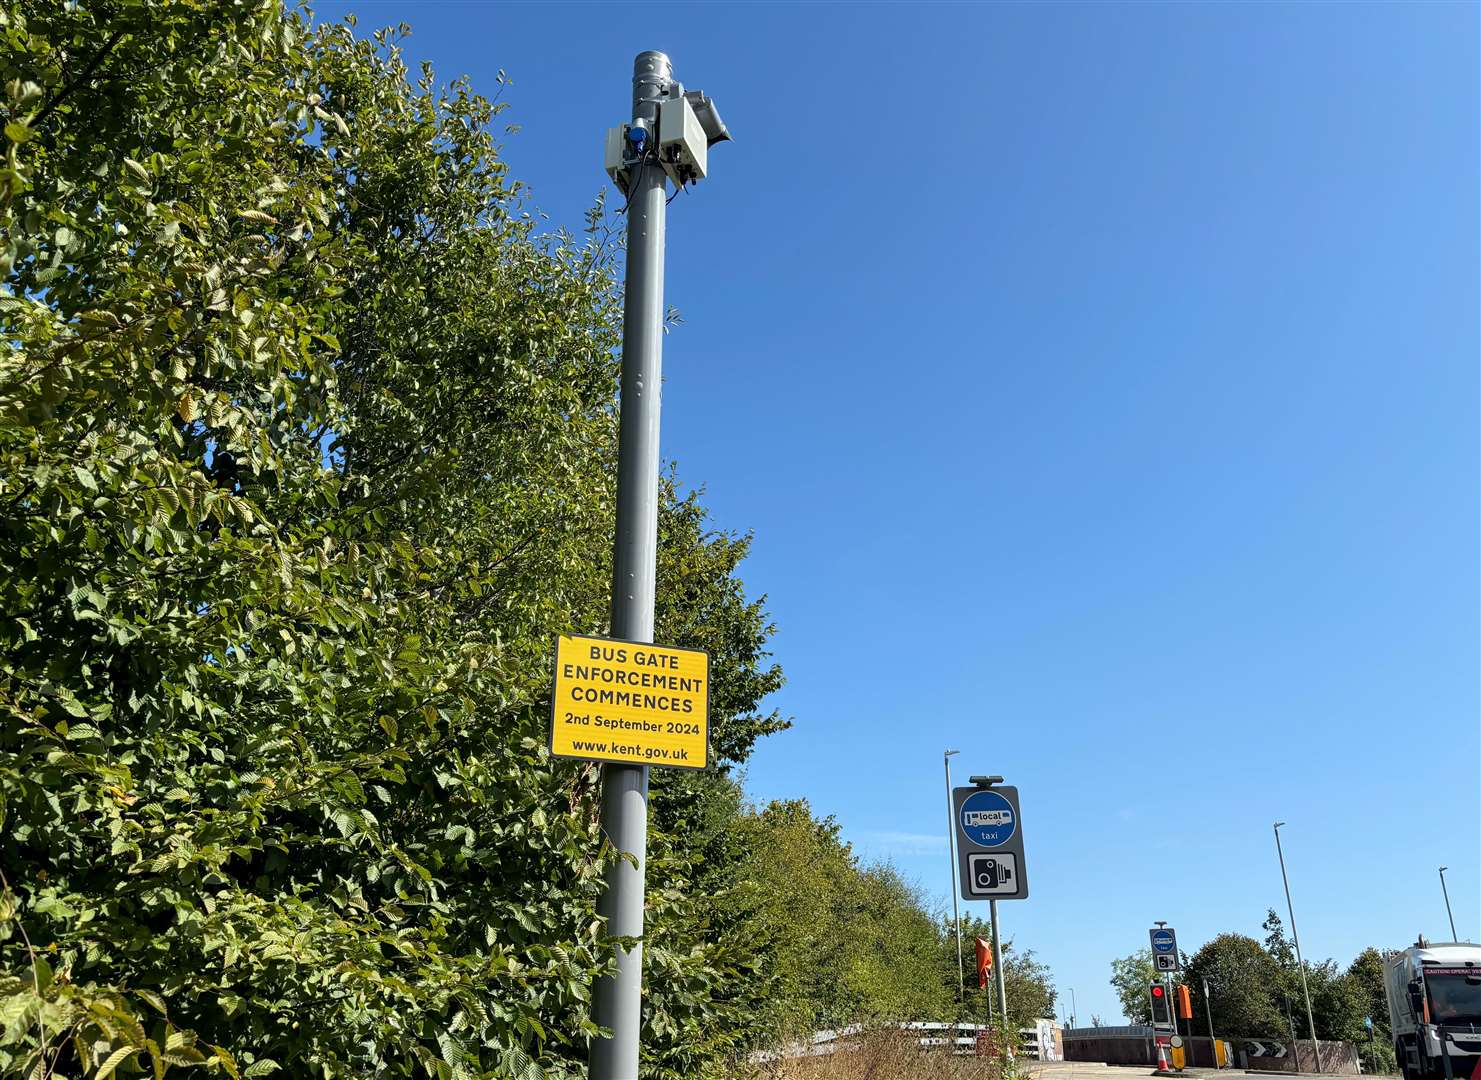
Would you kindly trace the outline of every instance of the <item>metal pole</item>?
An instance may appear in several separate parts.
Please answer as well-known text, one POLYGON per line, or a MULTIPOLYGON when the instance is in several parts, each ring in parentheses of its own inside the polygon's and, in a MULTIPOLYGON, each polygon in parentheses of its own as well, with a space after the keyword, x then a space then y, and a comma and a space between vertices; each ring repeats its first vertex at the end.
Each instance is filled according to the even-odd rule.
POLYGON ((1204 978, 1202 984, 1205 1000, 1211 1050, 1216 1068, 1218 1067, 1218 1053, 1211 1011, 1211 1000, 1208 980, 1204 978))
POLYGON ((1173 975, 1169 971, 1164 978, 1164 983, 1169 1017, 1172 1023, 1173 1033, 1180 1035, 1180 1030, 1174 993, 1173 975))
MULTIPOLYGON (((616 519, 610 633, 617 638, 651 643, 653 634, 657 524, 666 179, 660 165, 635 165, 629 188, 616 519)), ((646 849, 648 770, 644 765, 604 764, 601 826, 616 850, 633 856, 636 865, 621 857, 610 864, 597 911, 606 917, 608 934, 639 939, 631 950, 617 949, 617 972, 596 982, 592 1019, 613 1034, 591 1040, 590 1080, 637 1080, 641 1021, 642 944, 646 849)), ((672 73, 669 58, 660 52, 643 52, 634 60, 633 119, 644 120, 656 136, 658 100, 668 88, 672 73)))
POLYGON ((1075 992, 1073 987, 1070 988, 1071 1004, 1071 1026, 1077 1026, 1077 1007, 1075 1001, 1075 992))
POLYGON ((1004 1031, 1007 1032, 1009 1019, 1006 1001, 1006 996, 999 925, 998 904, 996 899, 990 899, 990 916, 992 927, 991 944, 999 1014, 1004 1031))
POLYGON ((1293 941, 1296 953, 1308 1018, 1309 1031, 1313 1044, 1315 1068, 1316 1073, 1321 1073, 1320 1051, 1317 1037, 1307 979, 1304 967, 1288 881, 1279 831, 1283 822, 1274 824, 1274 830, 1290 918, 1293 941))
POLYGON ((1459 941, 1456 931, 1444 876, 1445 870, 1449 868, 1443 865, 1439 870, 1440 881, 1442 886, 1442 892, 1444 896, 1446 909, 1451 931, 1451 941, 1459 941))
POLYGON ((1299 1047, 1288 995, 1283 995, 1288 1016, 1288 1023, 1290 1028, 1292 1044, 1291 1052, 1294 1064, 1295 1072, 1299 1074, 1301 1070, 1299 1058, 1299 1047))
POLYGON ((959 907, 956 852, 955 847, 955 816, 952 795, 952 789, 949 758, 960 751, 954 750, 945 750, 943 757, 945 772, 946 795, 948 814, 948 831, 950 874, 950 893, 952 900, 956 939, 959 976, 959 1002, 964 1001, 964 968, 962 934, 959 907))

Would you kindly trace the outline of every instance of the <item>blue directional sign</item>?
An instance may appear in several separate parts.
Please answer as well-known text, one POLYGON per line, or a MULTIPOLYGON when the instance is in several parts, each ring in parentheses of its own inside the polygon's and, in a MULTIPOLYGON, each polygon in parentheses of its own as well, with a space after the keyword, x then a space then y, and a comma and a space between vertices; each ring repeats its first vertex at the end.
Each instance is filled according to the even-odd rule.
POLYGON ((990 848, 1000 847, 1011 840, 1018 828, 1017 815, 1012 803, 996 791, 986 789, 976 791, 965 799, 959 810, 958 823, 962 833, 971 842, 981 847, 990 848))
POLYGON ((1171 953, 1175 947, 1175 937, 1173 932, 1163 929, 1158 929, 1151 932, 1151 944, 1154 950, 1161 953, 1171 953))

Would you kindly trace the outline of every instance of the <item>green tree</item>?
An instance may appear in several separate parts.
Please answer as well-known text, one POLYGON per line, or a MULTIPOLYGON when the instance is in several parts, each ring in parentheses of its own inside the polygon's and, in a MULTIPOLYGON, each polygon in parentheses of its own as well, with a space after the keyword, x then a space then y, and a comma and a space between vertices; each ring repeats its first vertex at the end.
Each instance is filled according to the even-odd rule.
POLYGON ((1285 1018, 1272 988, 1279 986, 1280 974, 1277 964, 1259 942, 1243 935, 1223 933, 1210 940, 1189 959, 1183 978, 1201 1007, 1204 980, 1209 984, 1209 999, 1216 1033, 1223 1037, 1279 1037, 1286 1031, 1285 1018))
POLYGON ((1011 941, 1003 944, 1004 979, 1010 1025, 1016 1030, 1031 1025, 1036 1019, 1054 1017, 1057 994, 1052 984, 1052 974, 1049 968, 1036 958, 1032 950, 1017 951, 1011 941))
POLYGON ((1127 956, 1113 960, 1111 964, 1112 973, 1110 982, 1121 1004, 1123 1014, 1130 1024, 1151 1024, 1151 1016, 1148 989, 1151 983, 1159 979, 1150 948, 1145 948, 1127 956))
MULTIPOLYGON (((35 0, 0 13, 6 145, 0 176, 0 340, 0 865, 9 875, 0 909, 0 1072, 50 1066, 68 1074, 193 1063, 232 1075, 561 1076, 583 1071, 590 985, 612 956, 593 902, 610 853, 596 825, 596 769, 546 753, 549 648, 555 633, 605 631, 612 501, 618 292, 599 212, 583 238, 537 235, 494 142, 499 105, 403 65, 393 32, 358 39, 347 26, 313 27, 272 0, 69 3, 35 0)), ((747 539, 714 533, 698 499, 667 483, 661 515, 659 635, 711 650, 716 776, 655 781, 645 1065, 648 1075, 704 1075, 735 1049, 757 956, 717 913, 704 856, 724 828, 724 773, 782 721, 760 704, 781 677, 764 653, 771 624, 734 576, 747 539)))
MULTIPOLYGON (((1280 970, 1280 978, 1275 994, 1283 1010, 1287 1000, 1292 1003, 1290 1010, 1298 1038, 1312 1038, 1305 1007, 1305 996, 1309 991, 1311 1003, 1311 1020, 1316 1024, 1316 1036, 1322 1039, 1345 1040, 1360 1043, 1367 1040, 1367 1030, 1363 1022, 1372 999, 1359 981, 1340 971, 1337 964, 1330 959, 1321 963, 1297 960, 1294 947, 1286 938, 1282 921, 1274 910, 1269 909, 1263 927, 1267 932, 1265 948, 1280 970)), ((1377 990, 1382 994, 1381 972, 1377 990)))
POLYGON ((1361 1011, 1373 1022, 1371 1031, 1364 1030, 1359 1043, 1365 1072, 1389 1074, 1398 1072, 1384 983, 1384 955, 1377 949, 1371 946, 1362 951, 1347 969, 1346 976, 1354 985, 1361 1011))
POLYGON ((832 819, 816 819, 805 800, 774 802, 738 822, 737 834, 745 854, 740 869, 742 885, 733 891, 730 902, 739 909, 738 925, 744 937, 762 944, 762 968, 772 981, 753 1009, 763 1039, 778 1040, 859 1021, 906 1020, 944 1017, 955 1010, 956 971, 954 955, 948 968, 941 924, 921 903, 920 895, 887 866, 862 865, 832 819))
MULTIPOLYGON (((1054 1017, 1057 998, 1051 970, 1037 958, 1031 949, 1019 951, 1012 939, 1002 941, 1004 989, 1007 1000, 1010 1024, 1015 1030, 1031 1024, 1039 1018, 1054 1017)), ((963 920, 964 959, 967 967, 968 1017, 975 1022, 986 1023, 990 1012, 996 1008, 995 981, 990 973, 986 988, 978 985, 975 970, 975 940, 991 941, 992 928, 989 921, 969 913, 963 920)), ((943 938, 947 948, 949 983, 954 988, 956 978, 955 927, 950 923, 943 923, 943 938)))
POLYGON ((1284 934, 1283 922, 1275 910, 1270 907, 1261 928, 1268 932, 1264 942, 1266 951, 1282 970, 1295 970, 1296 960, 1294 947, 1284 934))

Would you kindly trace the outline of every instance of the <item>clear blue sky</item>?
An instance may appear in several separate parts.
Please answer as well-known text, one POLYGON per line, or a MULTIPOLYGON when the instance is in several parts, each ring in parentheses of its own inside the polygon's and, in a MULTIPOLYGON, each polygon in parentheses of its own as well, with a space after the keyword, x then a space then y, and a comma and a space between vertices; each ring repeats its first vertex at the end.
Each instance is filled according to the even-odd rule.
POLYGON ((1436 869, 1444 862, 1461 935, 1481 935, 1478 628, 1478 354, 1478 6, 1474 4, 692 5, 324 4, 321 17, 357 10, 364 28, 409 19, 408 54, 493 93, 499 67, 513 78, 507 157, 553 223, 576 225, 602 185, 601 134, 627 116, 632 56, 644 48, 669 51, 681 81, 712 93, 738 141, 712 152, 712 178, 671 206, 667 296, 687 320, 667 341, 663 450, 707 496, 719 526, 757 532, 746 582, 769 595, 788 683, 776 702, 797 724, 757 751, 746 782, 755 799, 805 796, 871 856, 890 859, 938 904, 947 900, 941 750, 959 746, 956 773, 1001 772, 1022 788, 1033 897, 1003 907, 1005 933, 1046 960, 1084 1019, 1119 1016, 1107 964, 1143 945, 1152 919, 1172 921, 1189 952, 1221 930, 1257 934, 1267 906, 1284 907, 1270 824, 1281 818, 1306 955, 1348 962, 1361 947, 1448 936, 1436 869))

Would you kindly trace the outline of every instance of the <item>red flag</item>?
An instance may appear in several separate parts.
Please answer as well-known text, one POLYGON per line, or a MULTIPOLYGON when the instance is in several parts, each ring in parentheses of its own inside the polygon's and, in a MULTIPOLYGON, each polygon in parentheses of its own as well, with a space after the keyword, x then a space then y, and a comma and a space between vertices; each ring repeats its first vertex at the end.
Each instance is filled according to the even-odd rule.
POLYGON ((989 942, 979 936, 975 940, 976 964, 980 987, 986 987, 989 973, 992 967, 992 956, 989 942))

